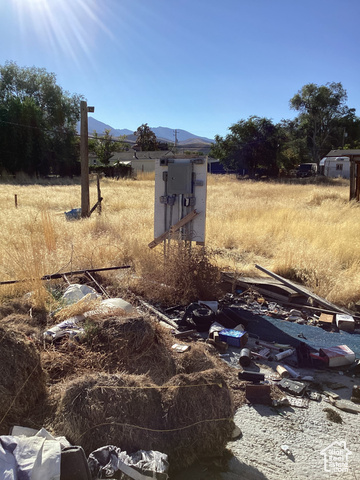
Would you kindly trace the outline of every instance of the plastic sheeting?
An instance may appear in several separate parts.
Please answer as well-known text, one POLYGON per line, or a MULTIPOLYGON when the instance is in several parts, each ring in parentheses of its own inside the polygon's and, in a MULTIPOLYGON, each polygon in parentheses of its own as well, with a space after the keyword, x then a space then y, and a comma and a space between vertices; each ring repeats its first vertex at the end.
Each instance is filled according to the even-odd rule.
POLYGON ((97 293, 95 289, 84 284, 83 285, 79 284, 71 284, 65 291, 63 295, 63 299, 66 304, 69 305, 73 304, 84 298, 86 296, 88 300, 94 300, 102 296, 97 293))
POLYGON ((99 310, 104 311, 110 311, 116 309, 121 309, 127 312, 128 313, 134 313, 135 311, 134 307, 131 304, 120 298, 111 298, 101 301, 99 310))
MULTIPOLYGON (((347 345, 356 354, 356 358, 360 356, 360 335, 356 333, 350 333, 342 331, 336 332, 329 332, 317 326, 306 325, 302 325, 284 320, 266 316, 255 315, 245 311, 248 319, 246 330, 254 337, 258 336, 261 340, 286 344, 297 347, 302 343, 306 343, 312 350, 317 351, 321 348, 332 347, 340 345, 347 345)), ((245 310, 239 309, 238 309, 241 316, 245 310)))
POLYGON ((78 338, 81 338, 85 331, 82 327, 78 326, 78 321, 84 320, 86 316, 81 315, 72 317, 60 323, 44 332, 43 336, 45 340, 51 342, 56 340, 59 338, 66 336, 78 338))
POLYGON ((28 436, 32 431, 28 429, 22 429, 18 427, 12 431, 18 435, 0 436, 0 480, 60 480, 61 450, 62 446, 67 446, 70 444, 64 438, 58 439, 54 437, 44 429, 42 429, 36 433, 28 436))
POLYGON ((120 471, 124 473, 134 480, 145 480, 152 478, 159 480, 168 480, 167 472, 169 467, 167 455, 156 451, 148 451, 140 450, 130 455, 126 452, 117 447, 111 445, 102 447, 96 450, 89 455, 88 462, 89 468, 93 478, 104 479, 113 477, 115 473, 120 471))

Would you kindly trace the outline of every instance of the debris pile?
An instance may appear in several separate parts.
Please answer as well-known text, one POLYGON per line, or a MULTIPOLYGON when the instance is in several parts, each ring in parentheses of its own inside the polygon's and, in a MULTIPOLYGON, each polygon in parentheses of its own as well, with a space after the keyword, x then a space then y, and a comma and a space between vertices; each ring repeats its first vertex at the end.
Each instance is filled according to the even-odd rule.
MULTIPOLYGON (((174 470, 189 466, 199 458, 222 453, 235 430, 233 420, 235 408, 245 403, 267 405, 279 411, 286 407, 308 408, 310 402, 324 401, 338 410, 354 413, 360 412, 359 386, 355 385, 349 403, 320 383, 312 373, 328 369, 338 369, 355 376, 359 374, 358 317, 349 312, 334 308, 321 299, 311 302, 304 292, 293 290, 290 285, 281 286, 243 279, 230 282, 230 291, 217 301, 199 300, 165 309, 139 299, 136 305, 119 298, 102 299, 97 292, 80 285, 70 286, 64 299, 65 307, 57 316, 48 318, 47 326, 41 319, 37 335, 32 331, 30 339, 6 326, 0 328, 1 347, 0 356, 6 374, 1 381, 0 411, 3 427, 23 420, 42 395, 46 395, 51 409, 42 417, 43 425, 56 435, 64 435, 74 445, 81 446, 90 457, 94 452, 106 463, 109 448, 122 458, 133 458, 125 452, 163 452, 174 470), (86 310, 83 295, 91 302, 86 310)), ((327 409, 328 416, 336 417, 327 409)))
MULTIPOLYGON (((107 299, 105 307, 89 304, 90 311, 75 315, 59 323, 52 317, 53 326, 39 327, 34 341, 27 340, 23 335, 3 329, 3 346, 9 342, 7 336, 16 339, 6 370, 11 375, 15 369, 21 377, 3 408, 3 427, 28 421, 21 411, 16 410, 15 397, 24 406, 24 392, 30 408, 38 399, 40 394, 46 394, 50 410, 44 415, 33 420, 58 435, 65 435, 72 443, 83 447, 87 455, 104 445, 116 445, 128 452, 135 452, 141 449, 160 451, 167 455, 172 469, 182 468, 194 462, 196 458, 222 453, 233 432, 234 405, 231 392, 227 385, 226 366, 209 352, 209 347, 203 342, 190 345, 174 338, 172 332, 147 315, 133 308, 128 311, 128 303, 107 299), (28 381, 34 371, 36 381, 28 381), (48 376, 47 383, 42 372, 42 367, 48 376), (19 361, 15 358, 17 353, 23 355, 19 361), (182 349, 173 349, 176 344, 182 349), (31 388, 27 393, 26 384, 31 388), (119 308, 120 303, 127 308, 119 308), (35 345, 40 349, 40 356, 35 345)), ((73 301, 83 302, 83 298, 77 298, 73 301)), ((76 313, 76 302, 72 309, 76 313)))

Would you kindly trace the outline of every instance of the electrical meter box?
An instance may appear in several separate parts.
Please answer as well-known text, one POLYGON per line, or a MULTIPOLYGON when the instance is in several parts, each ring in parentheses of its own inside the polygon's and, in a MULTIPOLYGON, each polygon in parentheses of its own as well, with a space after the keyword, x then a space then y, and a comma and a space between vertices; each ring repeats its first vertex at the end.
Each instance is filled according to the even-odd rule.
POLYGON ((190 163, 168 163, 167 180, 167 193, 170 195, 187 195, 192 193, 193 187, 192 183, 193 165, 190 163))
POLYGON ((155 192, 154 233, 155 241, 149 244, 151 248, 169 238, 187 241, 194 241, 199 244, 204 244, 205 238, 206 204, 207 174, 207 158, 163 158, 155 160, 155 192))

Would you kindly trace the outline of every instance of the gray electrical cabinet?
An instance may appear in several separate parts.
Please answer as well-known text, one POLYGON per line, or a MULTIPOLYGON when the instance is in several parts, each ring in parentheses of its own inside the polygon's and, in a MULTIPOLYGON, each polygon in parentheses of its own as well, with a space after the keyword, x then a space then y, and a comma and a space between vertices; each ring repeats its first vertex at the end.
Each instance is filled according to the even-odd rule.
POLYGON ((186 241, 194 241, 199 244, 204 244, 205 240, 206 202, 207 174, 207 158, 173 158, 169 159, 155 159, 155 187, 154 240, 149 246, 154 247, 163 240, 173 238, 186 241))

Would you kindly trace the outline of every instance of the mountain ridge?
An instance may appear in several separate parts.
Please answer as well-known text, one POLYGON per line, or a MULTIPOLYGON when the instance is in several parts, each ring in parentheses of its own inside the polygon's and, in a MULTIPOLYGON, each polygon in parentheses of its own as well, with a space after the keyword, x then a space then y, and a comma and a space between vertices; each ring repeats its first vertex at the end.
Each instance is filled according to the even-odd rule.
MULTIPOLYGON (((159 126, 160 127, 150 127, 156 136, 158 140, 162 141, 175 143, 175 130, 176 130, 178 143, 183 143, 189 141, 192 143, 197 139, 205 143, 214 143, 214 140, 196 135, 182 129, 173 129, 159 126)), ((109 125, 102 122, 91 116, 88 116, 88 131, 90 135, 95 131, 100 135, 106 132, 104 130, 110 130, 110 134, 115 137, 126 135, 127 136, 134 136, 134 131, 125 128, 123 129, 116 129, 109 125)), ((78 123, 78 130, 80 133, 80 123, 78 123)))

